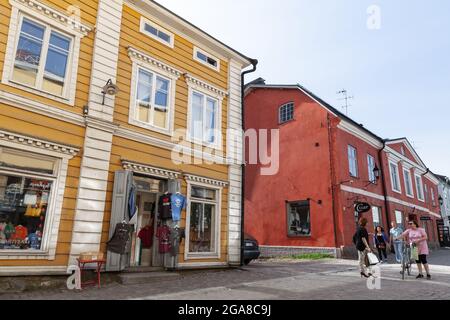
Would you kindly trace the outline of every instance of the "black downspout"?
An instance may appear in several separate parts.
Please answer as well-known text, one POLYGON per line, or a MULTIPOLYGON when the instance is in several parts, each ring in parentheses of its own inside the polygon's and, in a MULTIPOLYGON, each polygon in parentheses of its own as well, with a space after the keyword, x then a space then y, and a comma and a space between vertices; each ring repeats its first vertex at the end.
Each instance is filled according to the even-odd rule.
MULTIPOLYGON (((244 264, 244 230, 244 222, 245 200, 245 168, 246 164, 245 151, 245 147, 244 134, 242 137, 242 153, 241 176, 241 236, 240 265, 243 266, 244 264)), ((256 71, 258 63, 258 60, 254 59, 249 59, 252 65, 252 69, 242 72, 241 77, 241 108, 242 126, 242 130, 245 131, 245 117, 244 104, 245 96, 244 98, 245 84, 245 75, 256 71)))
POLYGON ((380 151, 379 149, 379 154, 380 170, 380 175, 382 183, 382 187, 385 205, 385 211, 387 227, 386 231, 390 229, 390 211, 388 197, 387 192, 385 174, 384 176, 383 156, 382 154, 386 147, 386 143, 387 142, 383 141, 383 147, 380 151))

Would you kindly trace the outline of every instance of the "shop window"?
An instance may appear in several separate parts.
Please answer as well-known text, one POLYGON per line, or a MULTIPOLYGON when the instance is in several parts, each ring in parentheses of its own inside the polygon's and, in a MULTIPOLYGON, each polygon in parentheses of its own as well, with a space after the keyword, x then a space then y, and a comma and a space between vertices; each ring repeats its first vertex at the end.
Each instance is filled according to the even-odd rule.
POLYGON ((218 190, 201 187, 191 186, 190 203, 189 230, 189 253, 212 254, 216 253, 218 249, 217 241, 219 237, 217 224, 219 211, 219 201, 218 190))
POLYGON ((378 207, 374 207, 376 206, 372 207, 372 211, 373 223, 374 228, 375 228, 381 225, 381 209, 378 207))
POLYGON ((397 211, 396 209, 395 214, 396 222, 399 227, 404 228, 403 217, 403 213, 401 211, 397 211))
POLYGON ((0 250, 42 250, 41 245, 44 233, 48 207, 51 200, 52 188, 55 180, 54 177, 55 160, 48 158, 31 156, 23 152, 7 148, 0 148, 0 250))
POLYGON ((310 236, 311 234, 310 209, 310 205, 309 201, 298 201, 294 202, 289 202, 287 205, 288 231, 288 236, 310 236))

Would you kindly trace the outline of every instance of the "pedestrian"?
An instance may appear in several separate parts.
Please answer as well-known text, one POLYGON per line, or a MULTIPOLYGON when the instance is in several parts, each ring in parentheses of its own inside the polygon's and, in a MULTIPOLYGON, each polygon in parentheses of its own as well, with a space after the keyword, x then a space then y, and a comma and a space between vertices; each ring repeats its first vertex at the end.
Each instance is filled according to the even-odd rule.
POLYGON ((379 255, 379 261, 382 262, 386 263, 387 261, 387 251, 388 239, 383 227, 379 226, 378 225, 375 229, 374 239, 374 243, 379 255), (383 258, 384 255, 384 260, 383 258))
POLYGON ((411 250, 414 250, 416 247, 418 251, 418 258, 416 262, 419 271, 419 275, 415 278, 420 279, 424 278, 423 271, 423 267, 427 274, 427 279, 431 280, 429 265, 427 261, 427 257, 429 254, 429 250, 427 242, 428 238, 425 229, 419 227, 419 224, 415 221, 411 221, 407 224, 409 225, 409 229, 404 232, 401 237, 408 240, 411 246, 411 250))
POLYGON ((390 236, 390 244, 391 248, 393 248, 395 254, 395 258, 397 263, 401 263, 402 259, 402 241, 398 239, 403 233, 403 228, 399 227, 396 222, 392 221, 391 223, 390 236))
POLYGON ((361 277, 369 278, 373 274, 367 272, 366 258, 368 253, 372 252, 372 251, 369 245, 369 235, 366 228, 368 221, 366 218, 361 218, 359 221, 359 225, 355 234, 353 238, 354 243, 355 243, 358 254, 360 270, 361 277))

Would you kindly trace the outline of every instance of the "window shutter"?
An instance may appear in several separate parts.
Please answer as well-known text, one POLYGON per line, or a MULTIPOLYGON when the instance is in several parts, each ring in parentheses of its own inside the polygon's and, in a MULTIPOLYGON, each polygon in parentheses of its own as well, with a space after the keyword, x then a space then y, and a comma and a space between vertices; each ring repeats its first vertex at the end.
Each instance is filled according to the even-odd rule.
MULTIPOLYGON (((110 222, 109 239, 111 239, 114 233, 116 225, 124 221, 129 222, 128 211, 128 196, 131 185, 133 181, 133 171, 116 171, 115 173, 113 193, 111 215, 110 222)), ((128 254, 122 255, 107 251, 107 257, 106 270, 109 272, 117 272, 125 269, 129 262, 129 258, 128 254)))

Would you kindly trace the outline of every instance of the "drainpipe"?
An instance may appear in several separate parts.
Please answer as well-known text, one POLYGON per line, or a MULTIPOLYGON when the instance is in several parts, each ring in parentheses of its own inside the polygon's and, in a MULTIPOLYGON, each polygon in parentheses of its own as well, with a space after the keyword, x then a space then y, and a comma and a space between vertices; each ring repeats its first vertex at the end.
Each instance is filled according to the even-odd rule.
POLYGON ((384 173, 383 159, 383 155, 382 154, 386 147, 386 141, 383 141, 383 147, 378 153, 380 165, 380 175, 381 179, 385 205, 385 211, 387 226, 387 230, 391 229, 390 228, 390 210, 387 192, 386 181, 384 173))
POLYGON ((334 159, 333 155, 334 153, 332 135, 332 125, 329 113, 327 116, 328 134, 329 154, 330 160, 329 158, 330 164, 330 175, 331 189, 332 207, 334 234, 335 248, 338 249, 337 222, 337 206, 335 202, 335 198, 336 192, 335 193, 336 182, 334 166, 334 159))
MULTIPOLYGON (((245 157, 245 147, 244 135, 242 138, 242 153, 241 178, 241 240, 240 261, 240 265, 243 266, 244 264, 243 257, 244 259, 244 222, 245 200, 245 168, 246 164, 245 157)), ((254 59, 249 59, 252 65, 252 69, 242 72, 241 77, 241 108, 242 126, 242 130, 245 131, 245 118, 244 103, 245 79, 245 75, 255 72, 258 64, 258 60, 254 59)))

